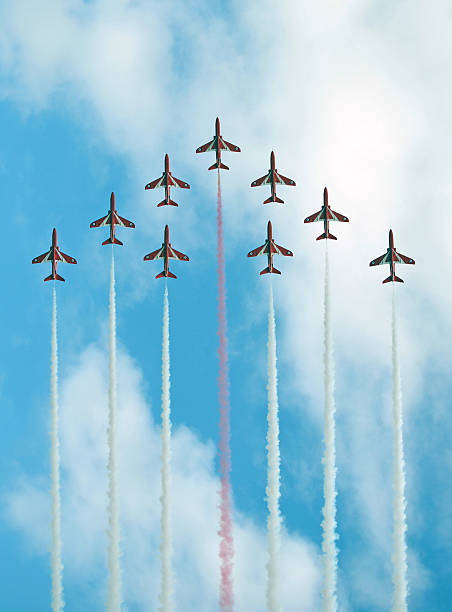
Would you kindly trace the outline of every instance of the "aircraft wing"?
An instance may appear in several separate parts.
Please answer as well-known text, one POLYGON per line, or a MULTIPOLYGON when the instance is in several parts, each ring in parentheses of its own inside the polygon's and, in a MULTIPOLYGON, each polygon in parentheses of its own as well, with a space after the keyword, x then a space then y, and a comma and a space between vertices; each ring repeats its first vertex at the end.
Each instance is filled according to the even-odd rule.
POLYGON ((162 258, 164 258, 164 248, 162 245, 162 247, 144 256, 144 261, 148 261, 157 259, 162 258))
POLYGON ((296 185, 295 181, 284 176, 277 172, 276 173, 275 171, 274 176, 275 183, 279 183, 287 185, 294 186, 296 185))
POLYGON ((153 189, 159 187, 164 186, 164 184, 163 182, 165 177, 164 174, 161 177, 154 180, 145 185, 145 190, 149 189, 153 189))
POLYGON ((270 182, 270 178, 271 172, 268 172, 267 174, 257 179, 251 183, 251 187, 254 187, 264 185, 269 183, 270 182))
POLYGON ((178 187, 186 189, 190 189, 190 185, 187 183, 173 176, 170 178, 172 178, 174 182, 173 187, 178 187))
POLYGON ((226 150, 228 150, 234 152, 240 152, 241 150, 239 147, 222 139, 223 143, 225 146, 226 150))
POLYGON ((189 261, 189 257, 186 255, 178 251, 172 247, 170 247, 169 250, 169 258, 182 260, 185 261, 189 261))
POLYGON ((344 222, 349 222, 349 219, 345 216, 332 210, 331 211, 331 219, 335 221, 344 222))
POLYGON ((100 227, 109 224, 109 221, 110 213, 106 215, 106 216, 99 219, 90 223, 90 228, 100 227))
POLYGON ((386 252, 385 254, 371 261, 369 265, 371 266, 382 265, 390 262, 391 260, 391 256, 390 252, 386 252))
POLYGON ((135 228, 135 224, 132 222, 118 215, 116 215, 119 221, 118 225, 130 228, 135 228))
POLYGON ((50 260, 51 249, 49 251, 36 257, 32 260, 32 264, 40 263, 45 262, 50 260))
POLYGON ((412 259, 395 251, 397 257, 396 260, 398 263, 405 264, 415 264, 415 261, 412 259))
POLYGON ((76 259, 64 253, 59 250, 59 254, 64 262, 71 264, 75 264, 77 263, 76 259))
POLYGON ((265 244, 249 252, 247 256, 249 257, 253 257, 261 255, 265 255, 268 252, 267 247, 267 241, 265 244))
POLYGON ((324 209, 322 208, 321 210, 304 219, 304 223, 308 223, 325 220, 324 219, 324 209))
POLYGON ((196 153, 200 153, 209 151, 213 149, 216 143, 216 138, 214 138, 214 139, 205 144, 201 146, 196 149, 196 153))
POLYGON ((284 247, 280 246, 275 243, 274 247, 275 246, 277 250, 277 253, 282 255, 285 256, 293 256, 293 252, 292 252, 284 247))

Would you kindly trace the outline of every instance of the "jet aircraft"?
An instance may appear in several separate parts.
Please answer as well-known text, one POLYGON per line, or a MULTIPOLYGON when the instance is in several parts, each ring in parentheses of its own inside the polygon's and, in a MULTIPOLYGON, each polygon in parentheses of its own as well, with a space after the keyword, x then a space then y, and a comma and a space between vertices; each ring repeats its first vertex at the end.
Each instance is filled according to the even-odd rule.
POLYGON ((276 196, 276 184, 282 184, 291 186, 295 186, 297 184, 293 180, 283 176, 275 169, 275 156, 272 150, 270 157, 270 168, 267 174, 251 183, 251 187, 254 187, 269 184, 271 185, 271 196, 263 202, 264 204, 272 202, 283 203, 285 202, 283 200, 276 196))
POLYGON ((271 221, 268 221, 267 230, 267 239, 263 245, 249 252, 247 257, 253 257, 261 255, 267 255, 268 259, 268 267, 263 269, 260 273, 260 275, 270 273, 281 274, 281 272, 273 266, 273 255, 278 254, 285 256, 293 256, 292 252, 284 247, 276 244, 272 236, 272 226, 271 221))
POLYGON ((166 205, 178 206, 178 204, 170 198, 170 188, 172 187, 177 188, 190 189, 190 185, 183 181, 174 177, 170 171, 169 164, 169 157, 166 153, 164 164, 164 171, 161 177, 152 181, 145 186, 145 190, 163 187, 165 188, 165 198, 156 206, 160 207, 166 205))
POLYGON ((415 261, 409 257, 397 252, 394 246, 394 242, 392 228, 389 231, 389 246, 385 254, 371 261, 369 265, 372 266, 382 265, 388 263, 390 266, 390 276, 381 282, 383 283, 394 282, 404 282, 403 280, 395 275, 395 263, 406 264, 415 264, 415 261))
POLYGON ((215 124, 215 134, 212 140, 204 145, 196 149, 196 153, 200 153, 215 150, 216 154, 216 162, 208 168, 208 170, 221 169, 229 170, 229 167, 221 162, 221 154, 222 150, 227 150, 233 152, 240 152, 241 150, 239 147, 224 140, 220 133, 220 122, 217 116, 215 124))
POLYGON ((155 278, 167 277, 176 278, 178 277, 169 270, 169 259, 178 259, 184 261, 189 261, 189 257, 173 248, 169 240, 169 229, 167 224, 164 231, 164 241, 160 249, 158 249, 144 256, 144 261, 149 261, 157 259, 164 259, 164 270, 159 274, 157 274, 155 278))
POLYGON ((90 228, 110 226, 110 237, 103 242, 102 245, 112 244, 123 245, 121 241, 115 237, 115 226, 117 225, 121 227, 135 228, 135 224, 132 222, 118 215, 115 206, 115 196, 113 191, 110 198, 110 209, 105 217, 103 217, 91 223, 90 228))
POLYGON ((316 240, 329 239, 337 240, 337 238, 329 232, 329 221, 349 222, 349 219, 343 215, 332 210, 328 203, 328 191, 326 186, 324 189, 324 203, 321 210, 308 217, 304 221, 304 223, 309 223, 319 221, 324 221, 324 233, 318 236, 316 240))
POLYGON ((57 235, 55 227, 52 233, 52 243, 50 247, 50 250, 43 254, 36 257, 32 260, 32 264, 35 264, 50 261, 52 262, 52 271, 50 275, 43 280, 46 281, 55 280, 64 281, 66 280, 57 273, 57 265, 59 261, 71 264, 75 264, 78 262, 74 258, 62 252, 57 245, 57 235))

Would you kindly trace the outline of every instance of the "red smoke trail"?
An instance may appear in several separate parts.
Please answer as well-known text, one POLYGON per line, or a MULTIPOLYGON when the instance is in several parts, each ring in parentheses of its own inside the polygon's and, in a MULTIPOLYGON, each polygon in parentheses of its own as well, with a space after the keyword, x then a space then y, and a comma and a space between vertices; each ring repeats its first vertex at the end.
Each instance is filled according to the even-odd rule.
POLYGON ((221 576, 220 591, 220 611, 225 612, 233 612, 233 594, 232 571, 234 551, 231 512, 231 497, 230 474, 231 468, 230 427, 229 414, 230 410, 228 364, 227 339, 225 269, 223 235, 222 202, 220 170, 218 170, 217 211, 217 242, 218 302, 219 370, 218 382, 219 386, 220 418, 220 439, 219 443, 221 484, 220 497, 220 509, 221 513, 219 534, 220 538, 220 547, 219 551, 221 576))

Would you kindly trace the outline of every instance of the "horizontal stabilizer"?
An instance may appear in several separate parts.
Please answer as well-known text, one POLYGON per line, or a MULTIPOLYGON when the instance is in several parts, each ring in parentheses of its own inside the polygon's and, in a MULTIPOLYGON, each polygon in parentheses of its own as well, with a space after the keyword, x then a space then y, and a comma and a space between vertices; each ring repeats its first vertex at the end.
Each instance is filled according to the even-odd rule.
POLYGON ((267 267, 260 272, 260 276, 261 275, 269 273, 281 274, 281 272, 277 269, 275 267, 269 268, 271 267, 267 267))
POLYGON ((383 281, 381 282, 384 284, 390 282, 399 282, 401 283, 405 282, 400 278, 395 275, 395 274, 393 274, 391 275, 383 281))
POLYGON ((44 281, 44 282, 52 280, 57 280, 65 282, 65 279, 58 274, 57 273, 54 275, 52 274, 45 278, 44 281))
POLYGON ((102 245, 112 244, 123 245, 123 244, 120 240, 115 237, 113 240, 110 238, 109 238, 102 243, 102 245))
POLYGON ((164 277, 177 278, 175 274, 174 274, 168 270, 168 272, 166 275, 164 269, 160 274, 156 275, 155 279, 156 278, 160 278, 164 277))
POLYGON ((330 239, 337 240, 337 238, 329 232, 328 233, 324 233, 319 236, 316 240, 326 239, 330 239))
POLYGON ((178 204, 174 201, 170 199, 168 201, 164 200, 157 204, 157 207, 160 207, 166 205, 178 206, 178 204))
POLYGON ((263 204, 265 204, 273 202, 280 203, 284 203, 284 201, 275 195, 273 197, 273 195, 263 202, 263 204))
POLYGON ((208 168, 208 170, 211 170, 219 168, 227 170, 230 168, 221 162, 220 163, 216 162, 213 165, 208 168))

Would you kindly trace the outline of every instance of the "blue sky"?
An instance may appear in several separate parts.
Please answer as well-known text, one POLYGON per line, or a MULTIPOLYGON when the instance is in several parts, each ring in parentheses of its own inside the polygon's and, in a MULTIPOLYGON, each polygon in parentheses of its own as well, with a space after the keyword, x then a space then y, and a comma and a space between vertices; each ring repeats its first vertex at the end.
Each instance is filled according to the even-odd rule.
POLYGON ((109 248, 101 247, 104 231, 89 229, 89 223, 107 212, 112 189, 119 213, 136 223, 136 229, 119 231, 125 247, 116 248, 119 365, 120 443, 125 596, 130 610, 155 610, 159 576, 158 558, 160 363, 163 282, 154 279, 161 265, 142 262, 143 255, 161 245, 164 224, 169 222, 173 246, 190 256, 190 262, 172 266, 179 279, 169 284, 171 328, 172 411, 174 426, 174 542, 178 609, 216 610, 216 445, 218 424, 216 336, 216 176, 206 170, 212 158, 193 152, 213 136, 215 116, 220 116, 224 137, 243 149, 227 158, 231 171, 223 174, 232 422, 232 470, 237 548, 236 584, 238 610, 264 610, 266 379, 266 316, 268 279, 257 276, 264 262, 246 259, 246 252, 264 242, 267 220, 271 217, 276 241, 294 251, 294 259, 277 262, 283 277, 274 279, 277 320, 284 565, 286 610, 318 610, 322 495, 322 317, 323 245, 314 241, 321 227, 303 226, 303 218, 320 208, 325 183, 334 209, 350 217, 349 227, 335 227, 339 241, 331 247, 336 368, 339 564, 340 610, 387 610, 391 600, 391 523, 390 297, 382 268, 368 270, 368 262, 385 251, 389 226, 393 228, 398 249, 416 260, 416 267, 398 271, 406 281, 399 291, 407 479, 410 610, 448 610, 450 598, 450 416, 448 411, 452 296, 447 282, 451 252, 446 217, 451 168, 448 72, 452 51, 446 33, 450 17, 442 1, 434 11, 416 2, 383 8, 351 0, 346 3, 290 4, 232 3, 227 13, 210 3, 78 2, 4 2, 0 14, 4 27, 0 37, 0 171, 4 217, 4 274, 1 392, 1 566, 0 599, 7 610, 48 610, 50 585, 48 546, 50 287, 42 282, 48 267, 31 265, 31 259, 48 248, 55 225, 62 250, 78 258, 78 266, 61 266, 66 283, 58 288, 61 405, 64 587, 67 610, 99 610, 105 599, 105 438, 109 248), (250 182, 265 173, 272 148, 281 173, 297 180, 297 188, 280 190, 286 206, 262 207, 267 189, 249 189, 250 182), (174 192, 179 209, 155 208, 162 192, 144 192, 144 184, 162 174, 164 153, 169 153, 174 174, 192 185, 190 190, 174 192))

